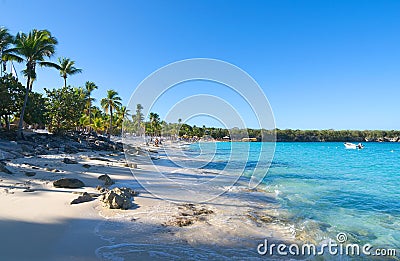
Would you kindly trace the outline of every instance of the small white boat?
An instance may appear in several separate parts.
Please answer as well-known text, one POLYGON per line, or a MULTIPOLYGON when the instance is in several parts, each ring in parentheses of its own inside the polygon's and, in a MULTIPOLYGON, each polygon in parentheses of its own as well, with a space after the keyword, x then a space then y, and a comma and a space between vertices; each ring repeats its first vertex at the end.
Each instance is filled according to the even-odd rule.
POLYGON ((346 149, 363 149, 364 147, 361 143, 357 144, 346 142, 345 141, 344 145, 346 149))

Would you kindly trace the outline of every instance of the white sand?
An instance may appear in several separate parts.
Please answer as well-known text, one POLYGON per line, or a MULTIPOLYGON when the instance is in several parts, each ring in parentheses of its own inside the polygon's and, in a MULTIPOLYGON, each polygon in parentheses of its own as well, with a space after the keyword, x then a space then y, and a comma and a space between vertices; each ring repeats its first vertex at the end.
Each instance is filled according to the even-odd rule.
MULTIPOLYGON (((195 204, 195 208, 210 210, 214 213, 199 216, 190 226, 179 227, 171 225, 184 213, 190 212, 183 203, 174 203, 156 198, 137 184, 128 168, 124 166, 125 161, 124 154, 105 156, 112 161, 89 160, 87 156, 103 157, 98 153, 81 153, 76 155, 43 156, 39 158, 20 158, 8 163, 8 167, 15 173, 11 175, 0 172, 0 227, 2 234, 0 245, 1 260, 159 260, 212 259, 218 259, 237 256, 242 257, 252 256, 257 260, 256 246, 266 237, 278 240, 290 241, 294 239, 288 224, 268 220, 278 220, 280 215, 273 197, 262 192, 249 192, 243 187, 236 187, 229 192, 214 200, 203 204, 195 204), (96 192, 94 188, 103 183, 96 178, 102 174, 108 174, 116 182, 116 186, 128 185, 141 193, 134 198, 135 207, 129 210, 104 210, 98 200, 71 206, 70 201, 79 195, 71 192, 96 192), (61 189, 53 187, 52 181, 64 177, 75 177, 80 179, 87 185, 84 189, 61 189), (63 164, 62 159, 66 156, 76 159, 80 164, 63 164), (35 171, 37 176, 31 177, 25 176, 24 171, 35 171), (22 192, 26 187, 30 187, 35 192, 22 192), (61 172, 46 171, 45 168, 55 168, 61 172), (85 163, 92 166, 87 169, 81 166, 85 163), (40 169, 31 169, 35 165, 40 169), (261 221, 262 216, 266 221, 261 221)), ((139 157, 135 160, 140 168, 133 172, 139 176, 154 171, 153 167, 139 157)), ((184 175, 191 172, 166 164, 159 167, 161 171, 173 173, 178 171, 184 175)), ((166 159, 161 155, 160 160, 166 159)))

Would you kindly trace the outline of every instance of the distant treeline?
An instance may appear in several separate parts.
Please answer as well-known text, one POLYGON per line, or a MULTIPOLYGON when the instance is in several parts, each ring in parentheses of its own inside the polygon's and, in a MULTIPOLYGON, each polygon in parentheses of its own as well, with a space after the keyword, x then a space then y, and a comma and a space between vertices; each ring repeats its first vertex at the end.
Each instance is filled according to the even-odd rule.
POLYGON ((396 130, 335 130, 331 129, 325 130, 297 130, 287 129, 283 130, 279 129, 271 130, 247 129, 232 129, 230 130, 218 128, 199 128, 195 126, 191 128, 187 126, 183 129, 187 132, 180 132, 181 135, 185 134, 189 136, 193 134, 207 134, 216 139, 221 139, 228 136, 232 141, 241 140, 246 137, 255 138, 259 141, 269 141, 273 140, 276 134, 276 141, 281 142, 347 142, 345 141, 354 142, 364 142, 368 141, 383 142, 400 142, 400 131, 396 130), (195 129, 194 133, 189 131, 195 129))
POLYGON ((293 130, 289 129, 283 130, 277 129, 276 132, 277 137, 277 141, 289 141, 308 142, 312 141, 321 142, 327 141, 326 142, 342 141, 340 142, 351 141, 363 142, 366 141, 374 141, 381 142, 385 141, 398 142, 400 139, 400 131, 394 130, 352 130, 331 130, 333 129, 325 130, 293 130))

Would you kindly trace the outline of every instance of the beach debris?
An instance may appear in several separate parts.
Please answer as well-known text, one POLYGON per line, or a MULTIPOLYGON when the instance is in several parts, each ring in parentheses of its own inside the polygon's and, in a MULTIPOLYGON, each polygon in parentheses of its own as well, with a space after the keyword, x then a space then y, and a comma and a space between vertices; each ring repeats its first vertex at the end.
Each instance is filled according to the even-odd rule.
POLYGON ((81 180, 73 178, 64 178, 57 180, 53 182, 54 187, 61 188, 80 188, 85 186, 85 185, 81 180))
POLYGON ((78 196, 79 197, 75 199, 70 202, 71 206, 73 204, 78 204, 91 201, 95 199, 89 194, 90 193, 84 192, 82 195, 78 196))
POLYGON ((79 163, 75 160, 70 159, 68 158, 64 158, 63 161, 65 164, 76 164, 79 163))
POLYGON ((28 171, 26 171, 25 174, 26 176, 31 177, 35 176, 36 174, 36 172, 28 171))
POLYGON ((103 194, 100 198, 100 200, 104 203, 103 205, 108 208, 113 209, 126 209, 124 210, 131 208, 133 205, 132 201, 134 196, 138 193, 129 188, 125 188, 125 187, 120 188, 116 187, 111 190, 109 190, 103 194))
POLYGON ((81 166, 87 169, 91 167, 92 166, 88 164, 84 164, 81 166))
POLYGON ((114 184, 114 181, 106 174, 104 174, 100 176, 99 175, 98 179, 103 181, 105 182, 104 184, 105 186, 109 186, 114 184))
POLYGON ((9 174, 13 174, 6 166, 6 164, 2 162, 0 162, 0 172, 3 172, 9 174))

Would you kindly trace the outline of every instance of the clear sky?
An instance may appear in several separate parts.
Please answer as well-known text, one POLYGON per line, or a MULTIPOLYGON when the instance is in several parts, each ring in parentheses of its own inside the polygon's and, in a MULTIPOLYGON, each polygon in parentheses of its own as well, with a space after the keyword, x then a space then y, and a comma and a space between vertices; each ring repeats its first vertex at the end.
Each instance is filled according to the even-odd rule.
MULTIPOLYGON (((81 75, 71 76, 68 80, 71 85, 82 86, 86 80, 94 81, 100 88, 93 93, 99 99, 104 96, 107 89, 117 89, 126 104, 137 85, 149 74, 161 67, 178 60, 201 57, 221 59, 240 67, 252 76, 259 84, 269 99, 278 128, 321 129, 400 129, 400 1, 293 1, 88 1, 34 1, 0 0, 0 25, 6 26, 14 34, 20 31, 27 32, 33 28, 50 30, 58 40, 57 53, 53 60, 60 56, 66 56, 76 61, 76 66, 85 70, 81 75)), ((56 71, 48 68, 38 69, 38 78, 33 87, 38 91, 47 88, 61 87, 63 82, 56 71)), ((224 90, 216 88, 214 95, 225 96, 224 90)), ((159 105, 158 111, 161 115, 169 108, 159 105)), ((240 111, 242 106, 238 103, 236 107, 240 111)), ((22 70, 22 65, 17 67, 18 71, 22 70)))

